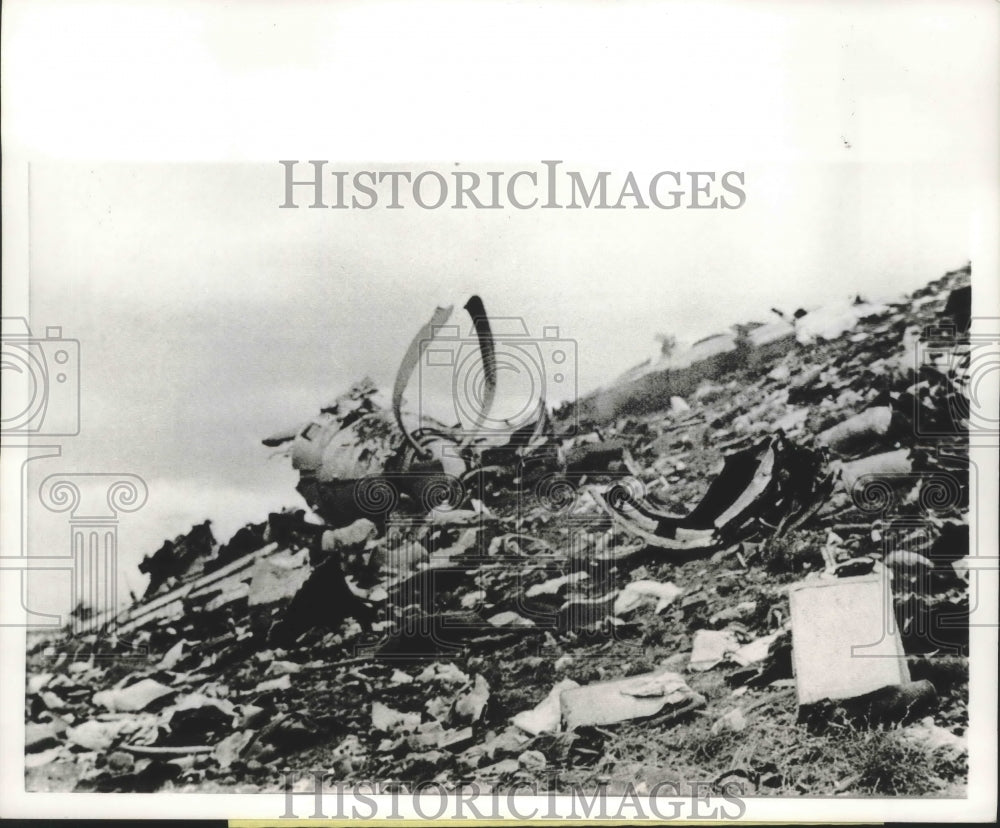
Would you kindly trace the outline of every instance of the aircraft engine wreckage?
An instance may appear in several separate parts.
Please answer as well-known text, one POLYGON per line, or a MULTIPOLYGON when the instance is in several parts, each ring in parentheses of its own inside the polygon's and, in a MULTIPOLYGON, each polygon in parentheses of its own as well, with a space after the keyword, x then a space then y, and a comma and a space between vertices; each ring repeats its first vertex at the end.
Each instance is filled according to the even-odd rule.
POLYGON ((331 527, 343 527, 364 516, 381 526, 396 507, 424 513, 441 506, 456 508, 462 506, 465 476, 483 468, 484 459, 494 465, 498 459, 510 464, 531 455, 556 458, 554 435, 543 398, 528 422, 509 429, 484 429, 496 395, 497 371, 494 340, 481 298, 473 295, 466 304, 479 345, 483 371, 483 387, 478 419, 470 428, 444 425, 423 414, 415 418, 403 409, 404 394, 427 347, 450 319, 453 307, 438 307, 429 321, 415 335, 400 365, 392 392, 391 412, 378 402, 379 391, 367 377, 321 410, 318 416, 294 430, 273 435, 262 442, 271 448, 287 444, 292 466, 301 473, 297 489, 312 509, 331 527))

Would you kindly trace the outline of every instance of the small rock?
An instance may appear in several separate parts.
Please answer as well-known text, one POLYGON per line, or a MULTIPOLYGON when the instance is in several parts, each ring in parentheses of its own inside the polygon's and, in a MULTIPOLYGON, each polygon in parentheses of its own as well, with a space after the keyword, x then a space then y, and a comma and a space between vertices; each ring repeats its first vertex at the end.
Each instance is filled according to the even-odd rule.
POLYGON ((121 774, 128 773, 132 771, 135 765, 135 757, 130 753, 123 751, 114 751, 107 756, 107 765, 113 772, 121 774))

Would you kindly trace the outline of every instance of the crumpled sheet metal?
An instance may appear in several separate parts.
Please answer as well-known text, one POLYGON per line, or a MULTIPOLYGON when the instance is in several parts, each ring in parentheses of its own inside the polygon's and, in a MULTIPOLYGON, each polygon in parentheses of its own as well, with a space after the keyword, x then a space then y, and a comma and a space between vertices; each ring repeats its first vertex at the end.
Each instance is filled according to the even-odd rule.
POLYGON ((373 411, 342 427, 334 414, 320 413, 295 439, 292 449, 292 466, 297 470, 311 473, 321 482, 358 479, 383 470, 390 457, 395 453, 395 444, 401 439, 401 433, 384 411, 373 411))
POLYGON ((726 456, 722 471, 712 482, 699 504, 686 516, 673 515, 661 511, 642 498, 636 497, 628 486, 621 484, 610 488, 600 499, 607 512, 628 531, 642 538, 651 546, 676 550, 708 550, 740 538, 746 527, 765 516, 776 523, 790 520, 810 509, 832 483, 832 479, 825 471, 817 453, 797 447, 779 435, 726 456))

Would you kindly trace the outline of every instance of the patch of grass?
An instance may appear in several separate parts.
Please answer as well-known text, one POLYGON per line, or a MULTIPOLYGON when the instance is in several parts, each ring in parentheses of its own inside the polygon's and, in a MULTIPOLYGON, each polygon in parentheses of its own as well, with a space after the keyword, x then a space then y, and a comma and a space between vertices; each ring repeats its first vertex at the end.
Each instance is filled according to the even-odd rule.
POLYGON ((967 778, 966 755, 944 750, 936 750, 909 737, 904 730, 877 731, 850 729, 817 737, 796 723, 794 700, 788 696, 758 705, 747 698, 737 700, 699 685, 710 701, 707 710, 680 724, 668 725, 628 723, 616 728, 605 749, 622 764, 608 769, 610 779, 618 779, 618 772, 637 764, 660 772, 645 775, 649 781, 711 782, 732 773, 746 784, 745 795, 943 796, 960 795, 967 778), (711 733, 712 724, 730 708, 746 707, 748 724, 744 731, 711 733))
POLYGON ((799 575, 804 572, 822 568, 824 564, 821 550, 825 541, 825 535, 820 532, 808 532, 796 531, 780 537, 772 536, 766 542, 762 550, 762 557, 765 570, 772 575, 799 575))
POLYGON ((860 772, 855 785, 856 791, 861 794, 880 795, 922 796, 942 792, 941 780, 936 770, 933 752, 927 747, 909 740, 898 731, 873 731, 859 734, 853 737, 854 747, 858 754, 860 772))

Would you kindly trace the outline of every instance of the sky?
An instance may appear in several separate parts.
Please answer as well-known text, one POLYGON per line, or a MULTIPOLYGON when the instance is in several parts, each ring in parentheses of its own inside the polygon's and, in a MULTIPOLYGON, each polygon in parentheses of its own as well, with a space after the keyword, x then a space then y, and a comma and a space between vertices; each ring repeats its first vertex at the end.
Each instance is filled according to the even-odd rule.
MULTIPOLYGON (((367 375, 387 387, 412 336, 439 305, 455 305, 457 322, 468 295, 479 293, 492 316, 522 317, 532 334, 552 325, 576 347, 576 391, 590 391, 656 352, 658 332, 690 342, 740 321, 767 320, 770 308, 813 307, 860 293, 870 298, 900 296, 971 259, 996 182, 996 32, 985 4, 698 4, 487 4, 468 17, 454 5, 249 3, 237 8, 177 3, 67 5, 43 2, 4 9, 4 222, 12 206, 27 220, 11 233, 26 252, 5 259, 4 288, 13 283, 3 315, 29 315, 35 332, 54 324, 81 344, 81 434, 61 441, 62 455, 32 462, 29 491, 52 471, 138 473, 150 487, 148 503, 119 524, 121 590, 144 588, 137 560, 193 523, 212 518, 220 541, 283 505, 301 505, 290 464, 259 444, 267 434, 305 420, 352 382, 367 375), (645 177, 661 170, 743 171, 746 203, 737 210, 284 210, 281 159, 315 159, 341 170, 540 170, 543 159, 560 159, 568 169, 645 177)), ((65 547, 66 517, 29 505, 29 553, 65 547)))

